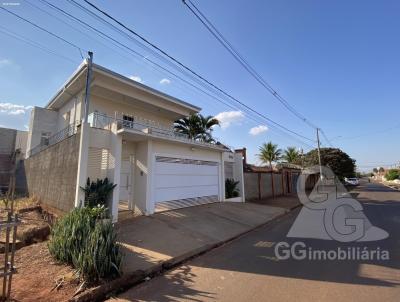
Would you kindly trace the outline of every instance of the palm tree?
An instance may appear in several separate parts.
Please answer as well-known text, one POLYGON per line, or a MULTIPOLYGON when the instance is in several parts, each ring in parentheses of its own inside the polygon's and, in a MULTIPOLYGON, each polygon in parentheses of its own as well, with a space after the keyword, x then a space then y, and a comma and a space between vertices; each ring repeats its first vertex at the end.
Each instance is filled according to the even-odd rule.
POLYGON ((265 143, 259 148, 260 153, 258 156, 261 161, 265 163, 269 163, 271 175, 271 179, 272 193, 273 197, 275 196, 274 189, 274 178, 272 166, 272 162, 274 162, 278 161, 281 157, 282 150, 278 148, 278 146, 270 141, 271 142, 265 143))
POLYGON ((288 147, 285 151, 284 149, 284 153, 282 157, 287 163, 297 163, 300 157, 300 155, 296 148, 294 147, 288 147))
POLYGON ((272 162, 274 162, 278 161, 281 157, 282 150, 278 148, 278 146, 277 145, 272 143, 273 142, 267 142, 269 143, 265 143, 259 148, 260 154, 258 154, 258 156, 261 161, 265 163, 268 163, 272 172, 272 162))
POLYGON ((174 122, 174 128, 177 132, 188 135, 189 138, 201 141, 208 142, 215 142, 212 136, 213 126, 219 125, 219 121, 212 116, 204 116, 200 114, 193 114, 188 117, 183 118, 178 120, 174 122))

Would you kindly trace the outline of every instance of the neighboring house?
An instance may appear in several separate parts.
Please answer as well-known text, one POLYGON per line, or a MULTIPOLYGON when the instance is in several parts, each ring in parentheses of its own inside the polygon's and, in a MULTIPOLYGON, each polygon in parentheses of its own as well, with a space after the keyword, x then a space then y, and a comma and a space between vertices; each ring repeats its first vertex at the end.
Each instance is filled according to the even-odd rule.
POLYGON ((240 158, 235 163, 235 154, 227 151, 223 145, 206 143, 193 140, 182 134, 175 132, 173 127, 174 121, 200 111, 200 108, 165 94, 93 63, 88 118, 88 123, 83 123, 85 103, 85 86, 87 66, 86 60, 75 72, 44 108, 34 107, 31 113, 28 140, 28 158, 25 162, 29 194, 37 196, 43 204, 53 210, 64 212, 82 203, 84 196, 80 186, 84 186, 88 177, 92 180, 107 178, 116 184, 110 203, 113 219, 117 220, 118 210, 127 209, 147 214, 162 210, 224 200, 225 161, 231 170, 229 175, 242 182, 242 163, 240 158))
MULTIPOLYGON (((19 161, 23 159, 25 155, 26 151, 26 145, 28 132, 14 129, 4 128, 0 128, 0 192, 3 193, 7 192, 9 187, 10 181, 12 177, 15 173, 20 174, 22 173, 21 169, 19 169, 19 161)), ((25 190, 25 186, 24 177, 17 177, 16 189, 17 193, 24 192, 25 190)))

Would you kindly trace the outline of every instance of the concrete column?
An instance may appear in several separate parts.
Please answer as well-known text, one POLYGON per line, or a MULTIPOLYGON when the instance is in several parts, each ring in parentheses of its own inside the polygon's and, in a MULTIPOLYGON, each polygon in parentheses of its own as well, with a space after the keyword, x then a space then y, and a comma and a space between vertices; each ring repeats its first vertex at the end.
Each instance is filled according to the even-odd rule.
POLYGON ((89 152, 90 127, 87 122, 82 122, 80 129, 80 141, 79 150, 78 165, 76 182, 75 203, 75 207, 83 206, 84 202, 84 197, 85 199, 84 193, 81 187, 85 187, 87 179, 88 152, 89 152))
POLYGON ((146 193, 146 215, 149 215, 154 214, 155 210, 154 193, 154 187, 153 183, 154 179, 154 162, 155 160, 153 154, 153 142, 154 141, 150 140, 147 143, 147 172, 146 193))
POLYGON ((111 154, 114 161, 114 169, 110 180, 116 185, 113 191, 112 196, 110 208, 111 209, 112 221, 115 222, 118 220, 118 211, 120 191, 120 178, 121 170, 122 148, 122 137, 116 133, 117 129, 116 128, 116 124, 114 122, 111 137, 111 154))
POLYGON ((234 159, 235 159, 233 168, 234 178, 237 181, 239 181, 239 192, 241 199, 242 197, 242 202, 245 202, 245 198, 244 179, 244 175, 243 162, 242 155, 237 153, 234 154, 234 159))
POLYGON ((219 170, 220 176, 220 193, 219 195, 220 201, 224 201, 226 197, 225 194, 225 174, 224 157, 224 153, 221 153, 221 159, 220 172, 219 170))

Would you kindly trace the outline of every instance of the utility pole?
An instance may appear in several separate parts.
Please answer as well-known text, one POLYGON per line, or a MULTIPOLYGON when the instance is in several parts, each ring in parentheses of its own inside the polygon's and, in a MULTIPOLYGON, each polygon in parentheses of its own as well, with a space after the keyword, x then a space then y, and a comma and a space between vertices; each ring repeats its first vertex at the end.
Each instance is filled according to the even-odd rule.
POLYGON ((319 128, 316 128, 317 142, 318 149, 317 147, 318 153, 319 168, 320 172, 320 179, 323 180, 322 167, 321 160, 320 145, 319 132, 319 128))
POLYGON ((88 53, 89 57, 87 60, 87 74, 86 78, 85 97, 85 101, 84 114, 83 121, 84 123, 88 122, 89 105, 90 97, 90 84, 92 73, 93 53, 94 52, 89 51, 88 53))
POLYGON ((81 187, 85 187, 86 182, 87 178, 87 167, 89 148, 90 131, 90 127, 88 121, 89 108, 90 94, 90 89, 92 73, 93 53, 88 51, 88 56, 89 56, 86 60, 86 65, 87 71, 86 78, 86 82, 83 113, 82 122, 80 126, 80 136, 79 155, 78 160, 77 179, 75 197, 75 207, 80 207, 84 205, 84 201, 85 197, 84 193, 81 187))

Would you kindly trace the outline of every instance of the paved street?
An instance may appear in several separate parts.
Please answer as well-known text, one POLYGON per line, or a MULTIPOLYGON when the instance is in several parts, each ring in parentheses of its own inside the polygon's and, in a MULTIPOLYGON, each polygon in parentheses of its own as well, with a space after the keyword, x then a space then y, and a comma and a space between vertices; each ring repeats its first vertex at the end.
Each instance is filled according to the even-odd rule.
POLYGON ((212 251, 187 263, 163 276, 157 277, 122 294, 117 298, 122 301, 286 301, 399 301, 400 297, 400 207, 400 192, 391 189, 379 184, 362 183, 356 190, 365 212, 372 224, 389 232, 389 238, 381 241, 345 244, 332 241, 311 239, 287 238, 286 235, 298 213, 299 209, 268 226, 258 229, 235 241, 212 251), (281 241, 289 242, 302 241, 310 248, 325 250, 353 247, 388 250, 390 254, 390 260, 279 260, 275 257, 274 248, 275 244, 281 241))

